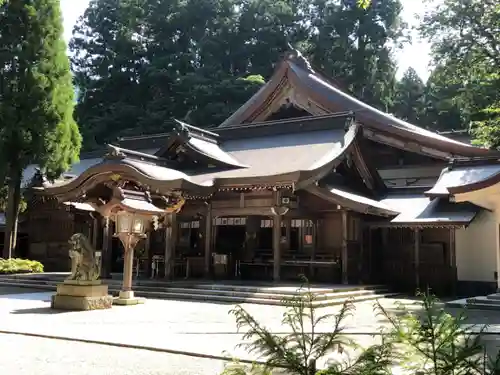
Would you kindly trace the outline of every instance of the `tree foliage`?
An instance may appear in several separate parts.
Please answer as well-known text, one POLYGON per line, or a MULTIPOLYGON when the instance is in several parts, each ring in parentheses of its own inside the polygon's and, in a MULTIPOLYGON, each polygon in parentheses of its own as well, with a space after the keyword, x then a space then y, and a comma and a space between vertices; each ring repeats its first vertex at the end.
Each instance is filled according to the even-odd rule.
POLYGON ((484 120, 475 122, 472 129, 476 139, 476 143, 494 149, 500 150, 500 102, 497 102, 492 105, 484 110, 483 113, 485 116, 484 120))
POLYGON ((62 19, 58 0, 33 0, 29 2, 18 0, 7 0, 0 8, 0 168, 3 173, 0 177, 1 187, 6 180, 8 187, 8 194, 5 251, 8 257, 14 245, 21 192, 22 172, 30 164, 39 164, 49 177, 56 177, 78 159, 81 140, 78 127, 73 119, 73 92, 72 79, 64 41, 62 37, 62 19))
MULTIPOLYGON (((463 127, 469 127, 473 121, 476 125, 478 141, 491 146, 499 144, 494 138, 497 133, 494 117, 496 105, 500 100, 500 6, 497 0, 445 0, 424 18, 421 28, 422 35, 430 40, 432 44, 432 56, 436 68, 434 77, 437 88, 434 92, 438 94, 434 101, 438 114, 453 118, 455 122, 460 122, 463 127)), ((438 122, 443 123, 441 118, 438 122)))
POLYGON ((345 90, 349 91, 362 100, 383 110, 387 110, 391 107, 395 86, 396 65, 392 57, 392 50, 391 45, 399 45, 404 39, 405 26, 401 21, 400 14, 402 7, 399 0, 393 0, 373 2, 362 8, 352 1, 333 2, 326 0, 317 0, 313 2, 311 21, 314 28, 318 32, 313 32, 307 52, 312 57, 312 61, 322 72, 338 81, 345 90))
POLYGON ((415 70, 413 68, 409 68, 404 74, 401 80, 397 83, 395 96, 393 106, 393 112, 397 117, 414 124, 425 126, 426 104, 426 86, 415 70))
POLYGON ((375 2, 307 0, 209 0, 166 1, 144 0, 92 0, 86 12, 76 25, 70 47, 73 54, 72 64, 80 94, 76 114, 81 127, 86 148, 92 148, 115 139, 118 135, 161 132, 169 130, 173 116, 203 127, 218 125, 240 106, 268 80, 290 43, 303 51, 320 70, 332 75, 345 88, 384 110, 390 105, 395 81, 395 66, 389 46, 399 44, 403 35, 399 15, 402 8, 398 0, 375 2))

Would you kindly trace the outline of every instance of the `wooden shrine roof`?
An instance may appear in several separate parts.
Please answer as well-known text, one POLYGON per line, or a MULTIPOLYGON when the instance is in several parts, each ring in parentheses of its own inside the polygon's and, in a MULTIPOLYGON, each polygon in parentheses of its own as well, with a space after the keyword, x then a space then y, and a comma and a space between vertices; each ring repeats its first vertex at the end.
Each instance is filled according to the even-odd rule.
POLYGON ((477 162, 473 164, 469 163, 463 163, 449 166, 443 170, 437 182, 431 189, 426 192, 426 195, 433 197, 448 197, 454 193, 458 193, 481 189, 496 183, 500 182, 500 160, 490 161, 485 161, 479 165, 477 162))
POLYGON ((358 126, 353 123, 347 132, 343 130, 328 130, 296 134, 285 134, 280 136, 251 138, 230 141, 217 148, 241 167, 211 172, 210 168, 199 171, 178 170, 175 166, 175 160, 110 146, 110 153, 96 164, 92 165, 75 178, 45 185, 46 190, 56 195, 72 196, 72 191, 83 192, 102 179, 106 179, 104 175, 123 175, 142 184, 149 186, 151 190, 162 193, 170 190, 181 191, 198 196, 207 196, 221 188, 229 186, 253 186, 257 185, 290 187, 303 182, 312 183, 332 170, 346 155, 351 146, 360 135, 358 126))
POLYGON ((310 185, 306 190, 310 193, 327 201, 341 206, 354 211, 366 214, 371 214, 379 216, 391 216, 393 217, 399 214, 400 212, 381 202, 373 198, 370 198, 344 187, 334 186, 322 186, 310 185))
POLYGON ((288 174, 297 174, 301 172, 312 172, 321 168, 339 158, 352 141, 355 130, 348 134, 343 130, 329 130, 310 132, 299 134, 288 134, 277 136, 249 138, 228 141, 224 143, 224 150, 241 163, 249 167, 219 172, 208 173, 192 176, 193 180, 201 184, 205 184, 212 180, 223 180, 231 185, 230 179, 239 179, 238 183, 244 183, 241 179, 250 178, 262 178, 262 183, 267 178, 274 177, 290 183, 298 182, 298 177, 284 176, 288 174))
MULTIPOLYGON (((298 106, 317 115, 345 111, 351 111, 362 126, 387 135, 400 137, 410 142, 414 142, 421 149, 427 148, 441 151, 444 155, 449 154, 464 156, 476 156, 488 154, 489 150, 477 147, 454 140, 406 122, 366 104, 338 88, 327 79, 318 74, 298 51, 292 49, 278 66, 274 74, 268 82, 251 98, 231 116, 220 125, 220 129, 261 121, 277 110, 283 105, 283 99, 296 101, 298 106)), ((427 149, 431 153, 440 154, 427 149)))
POLYGON ((387 225, 399 227, 418 226, 430 226, 434 227, 439 226, 445 227, 454 226, 468 226, 482 208, 469 203, 452 203, 446 198, 430 198, 420 194, 391 194, 381 200, 381 203, 389 207, 400 212, 400 214, 391 220, 387 225))

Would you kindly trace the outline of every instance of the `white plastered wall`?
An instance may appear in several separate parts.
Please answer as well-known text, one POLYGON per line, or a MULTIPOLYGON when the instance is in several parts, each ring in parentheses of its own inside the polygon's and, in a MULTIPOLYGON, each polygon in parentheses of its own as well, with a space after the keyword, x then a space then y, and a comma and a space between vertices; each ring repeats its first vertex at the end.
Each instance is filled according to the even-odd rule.
POLYGON ((494 276, 497 269, 498 243, 499 239, 497 218, 494 212, 482 210, 471 224, 466 229, 456 229, 456 256, 457 276, 459 281, 471 281, 492 282, 496 281, 494 276))

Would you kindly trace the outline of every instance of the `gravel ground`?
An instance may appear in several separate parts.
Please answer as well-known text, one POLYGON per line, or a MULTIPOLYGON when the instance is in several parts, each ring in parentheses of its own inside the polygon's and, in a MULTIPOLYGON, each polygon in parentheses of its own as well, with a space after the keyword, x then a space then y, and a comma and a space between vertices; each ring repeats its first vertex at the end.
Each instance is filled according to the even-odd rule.
POLYGON ((9 286, 9 287, 0 286, 0 295, 19 294, 28 293, 39 292, 40 290, 24 288, 12 287, 9 286))
POLYGON ((0 334, 0 373, 12 375, 81 375, 138 375, 216 375, 222 372, 224 365, 222 361, 161 353, 156 352, 91 344, 22 336, 0 334))

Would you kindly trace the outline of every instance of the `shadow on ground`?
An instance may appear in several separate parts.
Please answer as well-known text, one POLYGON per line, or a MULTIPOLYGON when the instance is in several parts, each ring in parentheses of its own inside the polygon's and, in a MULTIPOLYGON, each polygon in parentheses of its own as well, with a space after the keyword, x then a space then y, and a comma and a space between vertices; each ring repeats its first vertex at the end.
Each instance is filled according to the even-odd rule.
POLYGON ((60 310, 56 310, 49 307, 41 307, 37 308, 21 309, 11 311, 11 314, 17 315, 30 314, 49 315, 53 315, 65 313, 69 313, 71 311, 60 310))

